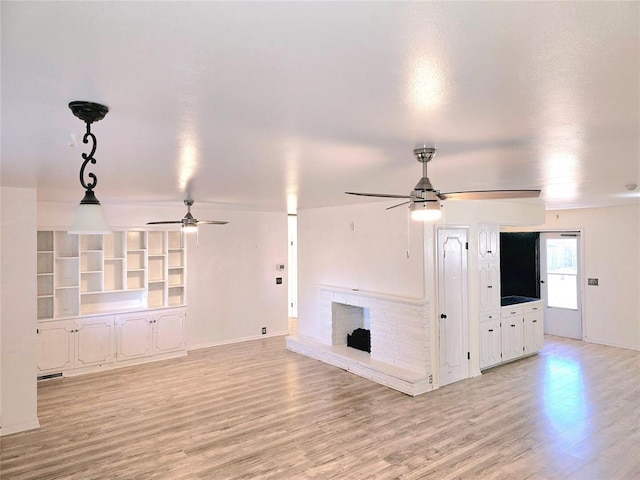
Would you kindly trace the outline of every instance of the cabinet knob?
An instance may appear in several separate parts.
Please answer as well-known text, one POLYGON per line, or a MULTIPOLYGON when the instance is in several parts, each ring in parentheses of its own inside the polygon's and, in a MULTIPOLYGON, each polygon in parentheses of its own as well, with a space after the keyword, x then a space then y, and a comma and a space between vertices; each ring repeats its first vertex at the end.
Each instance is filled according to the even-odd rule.
POLYGON ((441 319, 445 319, 447 318, 446 314, 441 314, 440 317, 441 319))
POLYGON ((495 330, 493 329, 489 329, 488 332, 492 332, 495 330))
POLYGON ((516 325, 515 324, 511 324, 511 327, 516 327, 516 325))
POLYGON ((487 288, 491 289, 492 287, 492 285, 488 285, 487 288))
POLYGON ((537 321, 538 320, 533 320, 533 323, 536 323, 537 321))
POLYGON ((492 250, 487 250, 487 253, 492 253, 492 250))

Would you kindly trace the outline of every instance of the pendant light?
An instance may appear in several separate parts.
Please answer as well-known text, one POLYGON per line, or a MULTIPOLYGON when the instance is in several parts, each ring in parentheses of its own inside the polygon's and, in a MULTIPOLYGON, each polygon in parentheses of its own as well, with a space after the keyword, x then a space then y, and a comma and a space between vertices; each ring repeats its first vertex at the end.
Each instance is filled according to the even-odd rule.
POLYGON ((79 176, 81 185, 85 190, 85 194, 78 207, 74 222, 68 232, 74 234, 98 234, 111 233, 101 206, 93 191, 97 184, 97 176, 93 173, 88 173, 89 182, 85 182, 85 169, 88 163, 96 164, 94 156, 97 145, 96 137, 91 132, 91 124, 100 120, 109 112, 108 107, 97 103, 82 101, 73 101, 68 105, 74 115, 84 121, 86 125, 86 132, 83 138, 83 143, 87 144, 91 139, 92 145, 90 154, 82 153, 84 161, 81 167, 79 176))

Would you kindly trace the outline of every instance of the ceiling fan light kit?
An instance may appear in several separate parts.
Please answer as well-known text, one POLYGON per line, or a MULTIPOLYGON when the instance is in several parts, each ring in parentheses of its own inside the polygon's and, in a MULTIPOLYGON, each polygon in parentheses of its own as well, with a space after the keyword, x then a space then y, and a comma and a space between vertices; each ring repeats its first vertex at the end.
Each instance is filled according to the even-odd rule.
POLYGON ((423 221, 433 221, 441 218, 441 201, 448 200, 473 200, 496 199, 531 198, 539 197, 541 191, 536 189, 522 190, 494 190, 466 191, 443 193, 433 188, 432 184, 427 175, 427 164, 434 158, 436 151, 435 147, 417 147, 413 152, 415 157, 418 162, 422 163, 423 173, 421 178, 409 195, 383 194, 351 192, 344 192, 350 195, 386 198, 407 199, 403 202, 386 209, 391 209, 408 204, 412 219, 423 221))
POLYGON ((434 221, 440 219, 442 215, 441 212, 441 207, 439 202, 434 202, 426 201, 424 202, 415 202, 410 205, 410 214, 412 220, 421 221, 434 221))
POLYGON ((84 101, 72 101, 68 105, 74 115, 84 121, 86 125, 86 132, 83 138, 83 143, 88 144, 90 139, 92 143, 90 154, 83 153, 82 157, 84 160, 79 173, 80 183, 85 190, 85 194, 78 207, 74 221, 68 233, 75 234, 97 234, 112 233, 108 225, 101 205, 94 193, 94 189, 97 184, 97 176, 91 172, 87 174, 89 181, 85 182, 85 169, 89 162, 95 165, 96 161, 94 155, 97 145, 96 137, 91 131, 91 124, 100 120, 109 112, 108 107, 96 103, 84 101))

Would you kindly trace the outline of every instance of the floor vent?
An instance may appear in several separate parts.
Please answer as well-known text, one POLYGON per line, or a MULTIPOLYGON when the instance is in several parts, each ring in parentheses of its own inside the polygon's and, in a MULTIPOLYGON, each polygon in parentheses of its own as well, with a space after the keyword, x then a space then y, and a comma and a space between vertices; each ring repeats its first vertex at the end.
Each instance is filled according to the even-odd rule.
POLYGON ((56 373, 39 376, 37 378, 38 381, 45 380, 47 380, 56 378, 60 378, 64 375, 61 372, 60 373, 56 373))

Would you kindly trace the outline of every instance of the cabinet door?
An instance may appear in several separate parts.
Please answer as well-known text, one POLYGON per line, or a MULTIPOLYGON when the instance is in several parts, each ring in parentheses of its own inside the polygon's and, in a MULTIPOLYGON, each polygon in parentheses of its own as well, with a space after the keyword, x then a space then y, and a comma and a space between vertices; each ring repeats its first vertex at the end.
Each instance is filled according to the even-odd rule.
POLYGON ((114 318, 110 316, 108 317, 99 317, 91 319, 76 320, 75 349, 75 367, 81 367, 109 363, 114 360, 114 318))
POLYGON ((60 322, 52 322, 38 325, 38 336, 37 368, 38 374, 55 373, 61 372, 69 369, 73 367, 73 344, 72 340, 73 336, 74 325, 72 321, 64 321, 60 322))
POLYGON ((498 309, 500 308, 500 276, 499 263, 496 262, 492 263, 479 264, 479 305, 480 311, 484 311, 498 309))
POLYGON ((507 361, 516 358, 521 357, 523 354, 524 341, 523 334, 523 322, 522 317, 517 317, 509 317, 502 320, 502 326, 501 330, 502 334, 502 361, 507 361))
POLYGON ((499 226, 491 224, 480 224, 478 227, 478 247, 479 261, 500 261, 499 246, 499 226))
POLYGON ((155 314, 153 319, 155 340, 154 345, 156 353, 161 353, 179 350, 185 348, 184 317, 184 310, 172 311, 155 314))
POLYGON ((541 309, 536 311, 526 312, 524 315, 524 353, 527 354, 538 352, 543 348, 544 339, 543 326, 543 318, 541 309))
POLYGON ((500 324, 499 318, 494 320, 484 321, 480 324, 480 369, 488 368, 501 362, 502 344, 500 324))
POLYGON ((144 313, 139 314, 123 315, 117 317, 117 347, 116 356, 118 360, 124 360, 148 356, 153 353, 152 344, 152 326, 150 314, 144 313))

